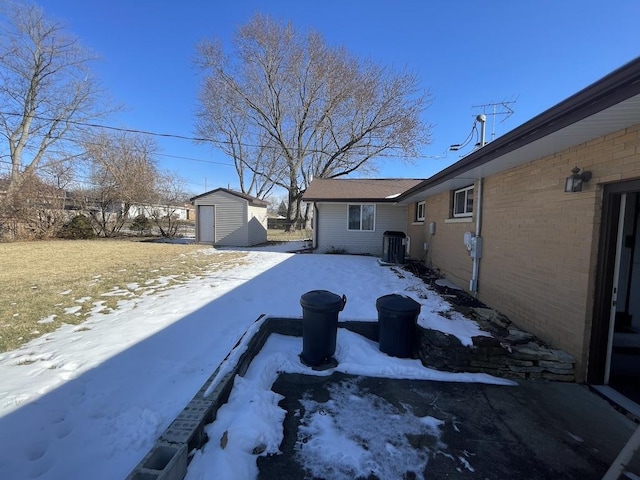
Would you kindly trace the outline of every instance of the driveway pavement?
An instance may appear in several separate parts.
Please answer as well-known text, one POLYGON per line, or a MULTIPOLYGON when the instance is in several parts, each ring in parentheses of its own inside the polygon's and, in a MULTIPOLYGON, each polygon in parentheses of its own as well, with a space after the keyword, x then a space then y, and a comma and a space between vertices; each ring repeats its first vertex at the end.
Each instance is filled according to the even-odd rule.
MULTIPOLYGON (((273 386, 274 391, 284 396, 281 405, 287 412, 284 427, 285 437, 281 448, 282 454, 258 459, 261 480, 317 478, 353 478, 360 467, 350 468, 348 462, 341 467, 339 458, 333 470, 318 470, 318 457, 332 452, 331 437, 324 432, 322 439, 313 439, 313 415, 327 415, 331 420, 332 436, 349 435, 361 452, 370 453, 368 462, 379 467, 378 472, 359 478, 508 479, 601 479, 637 425, 584 386, 568 383, 525 381, 516 386, 501 386, 472 383, 454 383, 361 377, 335 373, 328 377, 282 374, 273 386), (363 398, 368 398, 369 405, 376 405, 372 418, 361 416, 363 398), (412 425, 426 422, 432 426, 418 431, 412 425), (397 429, 406 431, 394 436, 388 434, 397 429), (323 438, 327 439, 327 445, 317 445, 323 438), (407 415, 415 419, 404 424, 407 415), (396 469, 385 469, 392 462, 396 469), (420 471, 415 471, 415 465, 420 465, 420 471)), ((629 470, 640 476, 640 461, 637 457, 629 470)), ((332 453, 343 459, 350 454, 345 451, 332 453)))

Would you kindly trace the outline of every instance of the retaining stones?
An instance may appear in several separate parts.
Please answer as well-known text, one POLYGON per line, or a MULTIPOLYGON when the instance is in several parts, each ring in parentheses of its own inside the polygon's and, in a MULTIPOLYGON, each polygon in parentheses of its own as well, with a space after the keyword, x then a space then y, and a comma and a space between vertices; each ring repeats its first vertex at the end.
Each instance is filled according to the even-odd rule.
POLYGON ((405 268, 435 290, 456 309, 468 317, 472 317, 492 337, 473 337, 473 346, 467 347, 461 344, 454 336, 418 327, 415 356, 421 359, 423 364, 428 367, 451 371, 483 372, 498 376, 519 379, 542 379, 571 382, 575 380, 575 359, 566 353, 546 345, 533 335, 518 328, 505 316, 499 312, 490 308, 467 293, 443 280, 439 271, 429 268, 420 262, 410 262, 405 268))
POLYGON ((478 307, 471 308, 470 312, 479 325, 492 336, 477 336, 472 338, 473 346, 466 347, 455 336, 433 330, 417 327, 416 355, 426 367, 456 372, 482 372, 501 377, 516 379, 543 379, 557 381, 573 382, 575 378, 574 372, 575 360, 572 356, 562 351, 549 347, 540 341, 533 335, 517 328, 503 315, 491 309, 478 307))

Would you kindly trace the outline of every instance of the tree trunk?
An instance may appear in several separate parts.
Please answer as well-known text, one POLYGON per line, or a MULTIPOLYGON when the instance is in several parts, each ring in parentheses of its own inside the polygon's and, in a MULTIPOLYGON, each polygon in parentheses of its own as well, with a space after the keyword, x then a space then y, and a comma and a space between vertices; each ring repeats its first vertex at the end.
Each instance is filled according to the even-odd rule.
POLYGON ((305 207, 304 220, 304 229, 307 230, 311 229, 311 219, 310 217, 311 205, 310 203, 306 203, 305 207))

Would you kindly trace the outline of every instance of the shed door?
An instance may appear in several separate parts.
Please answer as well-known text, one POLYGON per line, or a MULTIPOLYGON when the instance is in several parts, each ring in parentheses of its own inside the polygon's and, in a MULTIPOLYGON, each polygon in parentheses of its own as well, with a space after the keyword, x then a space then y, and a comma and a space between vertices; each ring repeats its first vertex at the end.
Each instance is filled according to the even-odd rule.
POLYGON ((215 206, 209 205, 202 205, 198 207, 198 226, 199 224, 198 242, 215 244, 215 206))

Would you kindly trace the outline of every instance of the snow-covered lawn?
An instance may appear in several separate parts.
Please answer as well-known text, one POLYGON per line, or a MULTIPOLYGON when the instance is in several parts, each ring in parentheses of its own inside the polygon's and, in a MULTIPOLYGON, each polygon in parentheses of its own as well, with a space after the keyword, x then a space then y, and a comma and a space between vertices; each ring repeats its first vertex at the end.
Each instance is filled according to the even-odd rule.
POLYGON ((83 325, 67 325, 14 351, 0 354, 0 478, 14 479, 31 478, 66 479, 76 478, 113 479, 125 477, 226 356, 249 326, 262 314, 277 316, 301 316, 300 296, 310 290, 325 289, 347 297, 347 303, 340 320, 376 320, 377 314, 375 304, 377 297, 391 293, 411 295, 423 305, 419 322, 455 334, 464 342, 480 332, 475 324, 453 313, 453 321, 442 318, 435 312, 447 310, 449 305, 406 272, 380 266, 377 259, 369 257, 322 255, 295 255, 268 248, 250 251, 245 265, 199 278, 158 293, 120 302, 116 312, 106 313, 95 312, 83 325))

